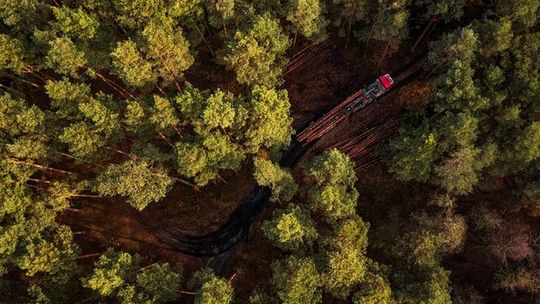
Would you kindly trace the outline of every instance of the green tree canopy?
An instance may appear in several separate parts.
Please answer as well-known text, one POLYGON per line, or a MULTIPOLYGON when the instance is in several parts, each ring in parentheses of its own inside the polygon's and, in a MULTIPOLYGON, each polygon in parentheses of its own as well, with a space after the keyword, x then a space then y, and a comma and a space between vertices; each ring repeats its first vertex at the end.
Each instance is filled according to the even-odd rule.
POLYGON ((135 42, 128 40, 119 43, 111 54, 114 72, 127 84, 134 87, 141 87, 153 84, 157 81, 157 76, 153 69, 152 64, 143 57, 135 42))
POLYGON ((333 149, 315 157, 304 169, 304 174, 313 180, 313 185, 310 185, 309 191, 309 206, 314 211, 321 211, 327 222, 331 223, 354 214, 359 194, 354 186, 356 179, 354 172, 353 164, 349 158, 336 149, 333 149))
POLYGON ((287 5, 285 14, 288 21, 292 23, 294 27, 294 31, 301 34, 307 38, 313 40, 321 39, 326 33, 325 27, 328 23, 323 14, 323 10, 322 3, 317 0, 290 0, 287 5))
POLYGON ((203 268, 195 273, 190 281, 191 287, 200 286, 199 291, 195 298, 195 304, 228 304, 233 301, 234 291, 229 282, 224 279, 217 276, 209 268, 203 268))
POLYGON ((227 68, 235 71, 238 82, 242 84, 255 85, 255 84, 272 86, 280 82, 281 74, 283 69, 287 62, 283 55, 290 44, 289 39, 283 32, 278 21, 268 13, 255 16, 249 28, 243 31, 236 31, 233 39, 228 45, 229 52, 224 58, 227 68))
POLYGON ((83 286, 92 290, 104 299, 110 298, 114 298, 121 303, 125 304, 132 303, 165 303, 178 299, 177 289, 180 284, 181 278, 181 269, 175 269, 166 263, 162 264, 153 264, 141 269, 140 267, 141 257, 136 254, 132 255, 126 252, 120 252, 109 248, 106 252, 101 255, 94 268, 92 273, 86 277, 82 278, 82 282, 83 286))
POLYGON ((294 180, 290 172, 280 167, 269 160, 262 159, 258 157, 254 159, 255 170, 254 175, 258 184, 262 186, 269 186, 272 191, 272 200, 287 202, 291 200, 298 191, 298 186, 294 180))
POLYGON ((295 251, 301 248, 308 248, 318 236, 316 229, 308 211, 295 204, 290 204, 287 208, 274 210, 271 220, 263 222, 262 228, 266 236, 271 240, 275 242, 277 247, 287 250, 295 251))
POLYGON ((168 175, 166 170, 152 165, 150 161, 143 159, 131 158, 119 164, 111 164, 101 173, 96 177, 94 189, 100 194, 108 197, 118 195, 127 197, 129 203, 136 209, 141 210, 145 208, 150 202, 156 202, 165 197, 173 183, 173 179, 168 175))
POLYGON ((315 262, 310 258, 303 258, 294 256, 290 256, 272 264, 272 282, 277 290, 277 294, 282 303, 287 304, 314 304, 321 303, 322 300, 320 275, 317 270, 315 262))

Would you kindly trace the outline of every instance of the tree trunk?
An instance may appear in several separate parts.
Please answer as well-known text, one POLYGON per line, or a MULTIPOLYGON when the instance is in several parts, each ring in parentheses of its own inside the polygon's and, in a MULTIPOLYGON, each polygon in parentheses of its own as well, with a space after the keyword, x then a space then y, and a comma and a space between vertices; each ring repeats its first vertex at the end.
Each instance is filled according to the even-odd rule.
POLYGON ((60 169, 50 167, 33 163, 31 163, 27 162, 12 158, 8 159, 7 160, 13 163, 20 164, 28 165, 43 170, 56 172, 68 175, 72 175, 73 173, 74 172, 67 171, 60 169))
POLYGON ((379 68, 386 55, 391 42, 392 41, 388 41, 382 56, 381 57, 377 66, 376 70, 379 70, 379 68))
POLYGON ((200 29, 197 23, 192 19, 192 21, 201 37, 207 46, 211 53, 211 54, 215 61, 216 59, 216 57, 209 43, 200 29))
POLYGON ((76 260, 84 259, 86 258, 90 258, 98 256, 99 256, 103 253, 91 253, 89 254, 81 255, 77 257, 76 256, 76 260))
POLYGON ((424 37, 427 33, 430 27, 432 26, 436 19, 434 15, 431 19, 431 20, 428 25, 427 25, 422 33, 413 45, 411 49, 413 52, 418 45, 423 39, 424 37))

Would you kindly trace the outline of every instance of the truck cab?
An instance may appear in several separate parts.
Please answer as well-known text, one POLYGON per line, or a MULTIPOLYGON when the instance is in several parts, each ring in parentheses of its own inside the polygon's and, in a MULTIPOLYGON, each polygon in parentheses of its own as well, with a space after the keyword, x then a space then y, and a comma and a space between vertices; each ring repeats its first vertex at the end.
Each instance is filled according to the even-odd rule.
POLYGON ((374 82, 367 87, 367 93, 371 95, 373 98, 377 98, 381 96, 393 87, 394 83, 394 82, 390 75, 389 74, 386 74, 382 75, 374 82))

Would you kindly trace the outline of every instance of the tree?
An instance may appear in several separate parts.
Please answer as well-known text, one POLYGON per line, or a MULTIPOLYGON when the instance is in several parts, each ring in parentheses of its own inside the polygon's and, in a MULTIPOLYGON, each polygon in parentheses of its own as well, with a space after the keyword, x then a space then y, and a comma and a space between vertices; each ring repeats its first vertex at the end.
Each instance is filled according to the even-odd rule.
POLYGON ((272 263, 272 282, 276 288, 277 294, 282 303, 287 304, 316 304, 322 302, 321 285, 320 276, 317 270, 315 263, 312 258, 303 258, 294 256, 290 256, 282 260, 272 263))
POLYGON ((46 133, 46 129, 47 119, 46 114, 34 105, 29 105, 25 100, 17 98, 13 98, 10 94, 6 93, 0 96, 0 152, 6 153, 17 158, 26 159, 46 159, 49 155, 50 149, 48 145, 48 137, 46 133))
POLYGON ((98 261, 95 266, 92 273, 81 280, 84 287, 91 289, 103 298, 114 298, 118 299, 120 303, 165 303, 176 300, 178 297, 177 289, 180 284, 181 276, 181 269, 173 269, 168 263, 160 264, 153 264, 141 269, 139 264, 141 260, 140 256, 136 255, 132 255, 126 252, 119 252, 109 248, 105 253, 100 256, 98 261))
POLYGON ((272 195, 271 199, 275 201, 286 202, 290 201, 298 191, 298 186, 295 182, 294 179, 289 171, 281 168, 269 160, 262 159, 258 157, 254 159, 255 170, 254 175, 258 184, 262 186, 269 186, 272 191, 272 195))
POLYGON ((242 84, 254 85, 257 84, 271 86, 275 85, 280 82, 281 73, 287 62, 283 55, 290 44, 288 37, 282 31, 278 21, 268 13, 255 16, 249 28, 243 31, 236 31, 233 40, 227 45, 229 52, 224 58, 227 68, 235 71, 238 82, 242 84))
POLYGON ((148 119, 155 127, 158 132, 164 132, 165 134, 169 134, 175 131, 178 124, 179 124, 179 120, 177 116, 176 111, 171 101, 158 95, 154 95, 152 108, 150 110, 150 115, 148 119))
POLYGON ((480 42, 479 46, 483 55, 486 56, 493 56, 510 48, 513 36, 512 27, 512 22, 508 19, 505 18, 495 21, 487 19, 480 22, 476 28, 480 42))
POLYGON ((441 267, 436 267, 432 269, 425 270, 424 278, 419 282, 412 282, 414 283, 407 282, 402 289, 398 289, 395 295, 396 301, 399 303, 427 303, 448 304, 452 303, 450 292, 449 279, 449 273, 441 267))
POLYGON ((446 112, 443 117, 436 121, 437 134, 440 134, 440 138, 438 142, 438 149, 442 152, 451 151, 457 148, 473 147, 476 141, 478 134, 478 119, 472 114, 468 112, 463 112, 456 114, 450 112, 446 112))
POLYGON ((30 32, 37 20, 42 18, 36 18, 39 17, 38 10, 42 8, 43 4, 36 0, 24 0, 16 3, 8 0, 2 0, 0 3, 0 18, 6 25, 15 27, 18 29, 28 29, 30 32))
POLYGON ((515 151, 515 158, 520 160, 524 163, 528 163, 537 159, 540 158, 540 122, 534 121, 526 127, 517 139, 514 147, 515 151))
POLYGON ((427 122, 423 122, 421 125, 416 127, 406 123, 405 122, 399 131, 400 134, 394 139, 390 140, 388 148, 390 155, 387 162, 389 172, 395 174, 398 179, 404 181, 416 180, 424 182, 428 180, 430 176, 433 162, 438 158, 437 147, 437 134, 431 131, 427 122))
POLYGON ((477 158, 479 155, 479 150, 471 148, 462 148, 452 154, 440 164, 434 168, 434 173, 438 176, 441 187, 451 193, 458 195, 463 195, 472 192, 473 188, 478 182, 479 179, 477 170, 477 158))
POLYGON ((180 126, 192 126, 194 135, 183 138, 174 145, 174 153, 177 160, 177 169, 180 174, 194 179, 198 185, 204 185, 217 177, 219 171, 228 169, 237 170, 248 154, 256 153, 263 147, 277 151, 289 144, 290 138, 293 131, 291 126, 292 122, 289 116, 289 109, 290 105, 285 91, 278 91, 255 86, 249 99, 237 98, 231 93, 218 90, 212 93, 208 91, 201 91, 189 85, 175 99, 179 109, 180 126))
POLYGON ((34 193, 27 183, 28 179, 38 174, 34 169, 1 159, 0 170, 0 196, 2 200, 0 207, 0 219, 1 223, 0 236, 0 271, 8 274, 15 270, 26 277, 24 286, 33 284, 42 286, 48 294, 54 294, 61 299, 62 290, 77 271, 75 260, 80 251, 73 239, 73 235, 69 227, 60 225, 56 221, 57 212, 64 210, 66 206, 59 206, 54 195, 34 193))
POLYGON ((333 149, 315 157, 304 169, 304 173, 307 177, 312 179, 313 183, 308 190, 310 208, 314 211, 321 211, 326 221, 330 223, 334 223, 338 220, 353 215, 356 207, 358 196, 358 192, 354 186, 356 179, 352 162, 348 157, 337 150, 333 149))
POLYGON ((540 293, 538 286, 540 283, 540 273, 537 268, 530 269, 522 266, 515 269, 504 271, 497 275, 497 281, 496 287, 510 292, 522 292, 535 295, 540 293))
POLYGON ((439 17, 448 22, 454 20, 458 20, 462 17, 463 13, 463 8, 467 1, 465 0, 454 0, 443 2, 428 0, 417 0, 415 4, 426 6, 426 17, 439 17))
POLYGON ((120 24, 132 29, 140 28, 156 19, 166 16, 176 19, 180 19, 180 17, 185 17, 197 9, 197 6, 201 3, 198 1, 174 0, 175 1, 155 0, 150 1, 138 0, 133 1, 129 0, 120 0, 114 2, 114 7, 118 12, 116 17, 120 24))
POLYGON ((324 258, 324 271, 321 276, 324 289, 337 298, 343 299, 347 298, 354 288, 363 280, 366 270, 366 260, 365 253, 368 242, 367 237, 368 225, 358 217, 352 217, 341 222, 335 227, 333 232, 324 238, 323 244, 325 245, 324 258))
POLYGON ((325 256, 325 264, 324 273, 321 277, 324 290, 327 291, 335 297, 341 299, 346 299, 357 284, 360 283, 365 273, 365 264, 364 257, 356 250, 344 250, 342 251, 330 251, 325 256))
POLYGON ((207 1, 209 2, 206 6, 209 12, 209 23, 215 27, 219 27, 223 26, 226 31, 226 25, 235 15, 235 0, 218 0, 216 1, 207 1))
POLYGON ((92 98, 87 102, 82 102, 78 104, 78 110, 82 117, 82 121, 77 121, 64 128, 63 132, 59 137, 60 141, 67 144, 71 153, 75 156, 81 158, 93 158, 104 147, 115 139, 120 131, 120 127, 119 114, 110 108, 110 104, 105 96, 100 100, 92 98))
POLYGON ((129 40, 125 41, 119 42, 113 52, 111 53, 113 69, 117 76, 118 76, 127 84, 136 88, 154 84, 157 80, 157 76, 153 69, 152 64, 145 59, 133 41, 129 40))
POLYGON ((230 169, 235 170, 239 169, 244 157, 243 151, 240 146, 232 142, 223 133, 206 133, 204 135, 187 139, 186 141, 178 142, 174 145, 174 152, 176 160, 176 168, 179 174, 190 178, 194 178, 196 185, 203 186, 217 177, 219 170, 230 169))
POLYGON ((133 207, 139 210, 144 209, 149 203, 158 201, 164 197, 170 189, 173 183, 173 179, 168 175, 165 169, 153 166, 152 162, 145 159, 132 158, 120 164, 110 164, 107 169, 99 174, 96 179, 94 188, 99 194, 110 197, 117 195, 125 196, 133 207))
POLYGON ((80 254, 80 250, 74 241, 72 232, 70 228, 66 226, 59 226, 56 230, 54 235, 52 241, 41 239, 36 240, 30 243, 26 246, 24 255, 18 260, 17 265, 26 272, 27 276, 34 276, 39 273, 63 274, 62 273, 69 276, 76 267, 75 258, 80 254))
POLYGON ((15 71, 16 73, 20 73, 25 65, 23 49, 22 45, 19 40, 13 38, 9 36, 4 34, 0 34, 0 69, 4 69, 11 70, 15 71))
POLYGON ((51 7, 56 20, 52 26, 56 32, 60 32, 69 38, 85 40, 92 39, 96 34, 99 24, 92 16, 88 14, 80 7, 73 9, 66 6, 59 7, 51 7))
POLYGON ((290 116, 290 104, 286 90, 277 90, 256 86, 252 90, 247 110, 248 116, 246 122, 246 129, 244 135, 246 141, 244 146, 252 153, 257 152, 261 147, 272 148, 279 150, 288 146, 294 131, 292 127, 292 119, 290 116))
POLYGON ((87 102, 91 100, 91 94, 90 85, 80 82, 75 83, 64 77, 60 80, 55 81, 51 80, 47 81, 45 87, 47 94, 51 100, 51 106, 54 110, 54 115, 64 119, 75 120, 82 119, 82 114, 79 110, 79 103, 87 102))
MULTIPOLYGON (((354 293, 352 304, 390 304, 395 303, 392 296, 392 291, 387 280, 380 274, 376 271, 371 270, 366 272, 366 274, 360 285, 358 291, 354 293)), ((374 262, 370 263, 374 265, 374 262)), ((372 266, 371 268, 377 268, 372 266)))
POLYGON ((122 252, 117 252, 110 248, 105 253, 101 255, 94 268, 93 273, 89 276, 82 279, 83 286, 93 290, 102 296, 111 296, 128 280, 132 277, 134 277, 137 270, 136 265, 140 262, 140 258, 137 254, 133 256, 128 253, 122 252))
POLYGON ((147 25, 141 33, 145 40, 145 45, 144 50, 148 58, 156 62, 154 69, 156 74, 160 75, 166 84, 176 81, 182 77, 184 71, 188 69, 192 64, 194 59, 189 50, 189 43, 183 36, 181 28, 174 28, 172 19, 166 18, 161 18, 152 21, 147 25))
POLYGON ((272 218, 270 220, 263 223, 262 228, 266 236, 271 240, 275 242, 277 247, 285 250, 296 251, 301 248, 308 248, 318 236, 316 229, 308 211, 295 204, 291 204, 285 209, 278 209, 274 210, 272 218))
POLYGON ((347 34, 349 34, 350 30, 355 23, 367 19, 369 12, 368 1, 364 0, 333 0, 332 3, 334 7, 334 12, 329 15, 334 17, 333 25, 340 27, 347 26, 348 30, 347 34))
POLYGON ((438 65, 442 65, 446 63, 451 63, 456 60, 459 60, 465 62, 469 62, 473 59, 477 49, 478 43, 478 36, 473 29, 466 27, 464 28, 459 28, 445 35, 435 42, 431 43, 429 47, 428 60, 428 64, 430 67, 434 67, 438 65))
POLYGON ((193 287, 200 285, 199 291, 195 297, 194 304, 228 304, 233 301, 234 291, 230 283, 223 279, 218 277, 210 269, 204 268, 195 273, 190 281, 190 285, 193 287))
POLYGON ((86 65, 87 61, 85 53, 76 46, 70 38, 66 37, 58 37, 48 43, 50 48, 47 57, 47 66, 60 74, 67 75, 73 77, 77 77, 79 70, 83 69, 86 65))
POLYGON ((162 264, 154 264, 150 267, 145 269, 137 274, 136 279, 136 284, 147 297, 151 298, 153 303, 165 303, 176 300, 178 296, 177 290, 180 284, 182 276, 182 270, 179 266, 173 267, 166 263, 162 264))
POLYGON ((300 33, 307 38, 312 40, 316 40, 323 37, 326 33, 325 27, 329 22, 324 18, 322 6, 319 0, 290 0, 286 8, 286 19, 293 24, 295 33, 300 33))
POLYGON ((537 20, 537 13, 540 6, 537 1, 531 0, 526 0, 522 1, 516 0, 509 0, 511 1, 497 2, 497 15, 509 16, 511 20, 522 25, 526 27, 530 27, 534 26, 537 20))

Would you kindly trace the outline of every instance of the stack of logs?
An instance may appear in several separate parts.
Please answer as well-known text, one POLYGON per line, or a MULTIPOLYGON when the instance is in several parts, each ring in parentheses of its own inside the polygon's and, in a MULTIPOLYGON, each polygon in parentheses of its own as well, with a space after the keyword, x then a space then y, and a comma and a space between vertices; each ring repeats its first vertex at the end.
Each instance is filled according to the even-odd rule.
POLYGON ((299 133, 297 137, 297 141, 304 144, 307 144, 319 138, 336 126, 349 114, 345 109, 346 109, 348 105, 358 98, 362 98, 366 90, 362 89, 350 96, 344 101, 325 114, 323 117, 310 124, 308 128, 299 133))
POLYGON ((355 163, 355 171, 358 172, 370 167, 376 164, 380 163, 381 159, 379 153, 379 146, 397 134, 397 120, 387 117, 383 117, 370 125, 359 132, 353 133, 346 133, 338 137, 330 143, 320 148, 325 149, 329 149, 336 148, 350 157, 355 163))
POLYGON ((294 54, 291 60, 288 64, 285 69, 284 74, 290 73, 296 70, 319 54, 329 51, 331 47, 328 40, 323 41, 314 43, 309 45, 298 52, 294 54))

